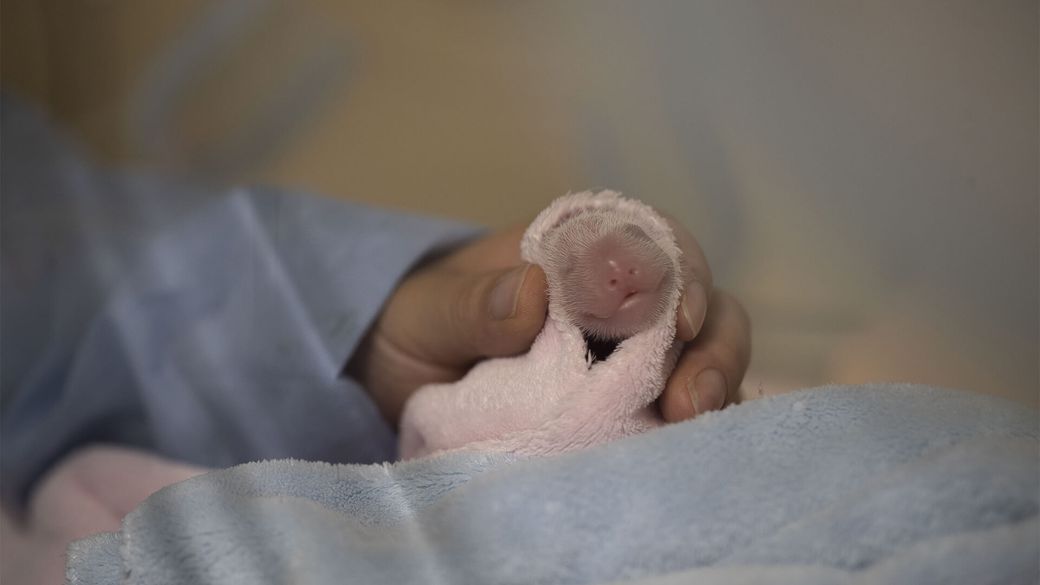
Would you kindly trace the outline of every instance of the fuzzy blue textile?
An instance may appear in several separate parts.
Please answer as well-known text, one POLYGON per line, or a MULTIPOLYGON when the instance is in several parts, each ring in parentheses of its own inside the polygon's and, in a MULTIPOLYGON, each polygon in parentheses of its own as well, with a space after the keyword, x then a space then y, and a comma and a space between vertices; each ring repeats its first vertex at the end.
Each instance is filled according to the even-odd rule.
POLYGON ((815 389, 756 401, 592 449, 550 458, 519 460, 500 455, 460 453, 395 465, 336 465, 288 460, 253 463, 207 474, 159 491, 126 518, 120 533, 99 535, 72 545, 67 573, 71 583, 115 583, 118 576, 133 584, 202 583, 600 583, 632 580, 643 583, 1035 583, 1038 574, 1040 486, 1037 412, 995 398, 918 386, 880 385, 815 389))

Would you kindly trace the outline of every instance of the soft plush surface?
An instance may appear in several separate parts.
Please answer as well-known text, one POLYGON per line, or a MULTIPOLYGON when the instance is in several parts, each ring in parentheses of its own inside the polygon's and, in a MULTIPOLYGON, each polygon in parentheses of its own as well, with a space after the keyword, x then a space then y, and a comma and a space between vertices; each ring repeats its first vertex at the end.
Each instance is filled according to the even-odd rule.
POLYGON ((463 452, 395 465, 350 466, 294 461, 252 463, 200 476, 159 491, 124 519, 122 531, 79 541, 70 548, 68 576, 72 583, 224 583, 598 583, 633 580, 649 583, 721 582, 726 583, 1033 583, 1038 572, 1038 414, 1012 404, 981 396, 915 386, 829 387, 760 400, 592 449, 552 457, 517 460, 510 456, 463 452))

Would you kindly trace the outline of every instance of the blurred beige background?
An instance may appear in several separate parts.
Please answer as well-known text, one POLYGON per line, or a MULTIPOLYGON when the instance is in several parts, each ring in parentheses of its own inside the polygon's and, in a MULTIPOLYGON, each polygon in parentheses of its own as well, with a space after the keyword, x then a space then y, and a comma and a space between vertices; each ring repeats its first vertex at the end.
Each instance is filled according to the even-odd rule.
POLYGON ((997 394, 1038 406, 1038 338, 1038 9, 1036 1, 903 1, 479 2, 281 2, 261 0, 39 1, 5 0, 2 7, 3 88, 38 103, 103 162, 192 175, 216 183, 262 182, 497 226, 526 221, 552 198, 571 190, 613 187, 675 213, 697 233, 722 283, 741 294, 755 323, 755 354, 744 392, 753 395, 833 382, 914 381, 997 394))

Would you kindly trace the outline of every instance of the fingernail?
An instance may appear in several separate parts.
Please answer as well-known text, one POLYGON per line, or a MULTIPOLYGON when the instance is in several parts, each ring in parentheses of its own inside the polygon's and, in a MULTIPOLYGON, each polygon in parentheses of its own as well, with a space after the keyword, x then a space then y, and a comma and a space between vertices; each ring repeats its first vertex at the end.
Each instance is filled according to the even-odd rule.
POLYGON ((720 409, 724 404, 727 391, 725 378, 719 370, 710 368, 699 373, 691 383, 686 384, 693 405, 695 416, 705 412, 720 409))
POLYGON ((489 303, 489 311, 492 318, 496 320, 504 320, 513 317, 516 312, 520 292, 530 264, 526 264, 512 270, 501 276, 491 292, 489 303))
POLYGON ((707 296, 706 291, 703 285, 697 281, 693 281, 688 286, 682 304, 682 315, 694 336, 698 334, 702 326, 706 316, 707 306, 707 296))

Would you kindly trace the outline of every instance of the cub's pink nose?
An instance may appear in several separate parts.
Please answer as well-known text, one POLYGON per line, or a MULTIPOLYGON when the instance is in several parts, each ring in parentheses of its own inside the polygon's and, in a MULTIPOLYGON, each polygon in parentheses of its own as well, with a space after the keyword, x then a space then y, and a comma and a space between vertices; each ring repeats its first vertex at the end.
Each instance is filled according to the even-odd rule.
POLYGON ((590 252, 592 294, 587 308, 589 313, 603 319, 609 318, 632 303, 636 303, 646 293, 657 293, 668 267, 662 263, 654 247, 608 238, 601 242, 590 252))

